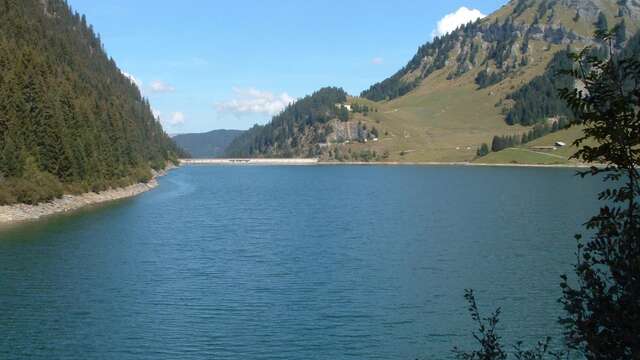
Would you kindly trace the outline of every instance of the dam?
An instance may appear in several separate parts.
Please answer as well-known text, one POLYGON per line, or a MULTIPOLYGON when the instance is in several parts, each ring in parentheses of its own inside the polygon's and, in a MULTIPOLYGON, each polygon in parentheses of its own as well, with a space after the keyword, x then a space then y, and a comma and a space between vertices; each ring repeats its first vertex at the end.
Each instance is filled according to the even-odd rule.
POLYGON ((265 158, 228 158, 224 159, 220 158, 214 158, 210 159, 179 159, 181 165, 236 165, 259 166, 263 166, 286 165, 290 166, 299 165, 315 165, 319 164, 319 159, 315 158, 282 158, 278 159, 274 158, 273 159, 265 158))

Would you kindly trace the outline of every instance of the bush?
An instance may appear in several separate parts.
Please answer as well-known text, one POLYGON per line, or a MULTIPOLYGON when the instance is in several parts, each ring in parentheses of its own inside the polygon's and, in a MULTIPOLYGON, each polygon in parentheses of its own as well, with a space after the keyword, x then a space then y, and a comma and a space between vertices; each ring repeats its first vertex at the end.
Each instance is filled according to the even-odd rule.
POLYGON ((57 177, 47 172, 40 170, 35 160, 30 157, 26 159, 22 176, 9 178, 0 181, 0 205, 8 205, 17 203, 21 203, 33 205, 50 201, 62 197, 64 193, 75 194, 80 194, 88 192, 94 192, 98 193, 114 187, 125 187, 135 183, 148 183, 152 178, 152 172, 150 166, 141 166, 128 171, 124 177, 109 180, 105 179, 96 179, 78 182, 62 184, 57 177))
POLYGON ((32 157, 26 160, 23 176, 19 178, 8 179, 5 183, 5 194, 3 197, 6 202, 16 202, 34 205, 43 202, 47 202, 62 197, 64 190, 63 186, 55 176, 47 172, 41 171, 32 157))
POLYGON ((64 187, 65 193, 77 195, 89 192, 91 188, 88 183, 84 182, 78 182, 74 183, 69 183, 64 185, 64 187))
POLYGON ((97 193, 104 191, 108 189, 109 189, 109 185, 106 180, 96 180, 91 183, 90 188, 91 191, 97 193))
POLYGON ((9 182, 11 193, 15 202, 33 205, 44 202, 50 201, 54 199, 62 197, 63 193, 63 189, 62 185, 53 175, 46 173, 42 173, 38 178, 32 179, 14 179, 9 182))
POLYGON ((148 183, 152 178, 152 176, 151 169, 147 168, 137 168, 133 170, 132 169, 132 173, 129 178, 130 178, 131 182, 126 185, 131 185, 131 183, 148 183))
POLYGON ((11 189, 7 187, 8 186, 4 183, 0 185, 0 205, 7 205, 12 204, 16 202, 16 198, 11 191, 11 189))

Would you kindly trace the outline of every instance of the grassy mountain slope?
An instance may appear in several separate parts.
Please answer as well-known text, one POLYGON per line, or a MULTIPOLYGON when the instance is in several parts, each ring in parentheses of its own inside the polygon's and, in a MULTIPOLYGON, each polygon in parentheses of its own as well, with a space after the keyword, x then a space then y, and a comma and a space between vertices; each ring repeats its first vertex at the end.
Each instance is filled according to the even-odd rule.
MULTIPOLYGON (((325 115, 320 122, 296 121, 288 123, 277 117, 267 126, 255 128, 232 145, 232 156, 315 156, 325 160, 430 162, 473 161, 481 144, 492 144, 495 138, 508 136, 532 142, 531 132, 538 138, 555 129, 554 125, 572 117, 571 112, 558 97, 556 89, 573 86, 573 80, 556 75, 558 70, 571 65, 564 55, 568 52, 599 44, 593 40, 594 30, 621 25, 615 40, 616 47, 624 48, 640 25, 640 3, 636 0, 512 0, 489 17, 463 26, 420 47, 414 57, 397 73, 364 91, 357 97, 347 97, 345 103, 353 109, 346 116, 337 110, 343 105, 324 107, 325 115), (544 124, 549 128, 543 132, 532 131, 544 124)), ((559 157, 527 153, 526 159, 539 155, 560 161, 559 157)), ((512 161, 504 153, 499 156, 506 162, 512 161)))
MULTIPOLYGON (((569 158, 579 149, 572 145, 574 141, 583 136, 581 128, 577 126, 546 135, 529 143, 514 147, 490 154, 476 160, 476 162, 487 163, 522 163, 545 164, 552 164, 575 163, 575 160, 569 158), (566 143, 571 146, 564 147, 551 151, 545 150, 541 151, 535 148, 552 146, 558 141, 566 143)), ((636 33, 633 37, 628 40, 624 47, 618 55, 620 58, 640 58, 640 33, 636 33)), ((587 144, 592 146, 597 144, 587 144)))
POLYGON ((535 140, 525 145, 506 149, 498 152, 494 152, 473 161, 477 163, 492 164, 528 164, 551 165, 558 165, 579 164, 576 160, 570 158, 575 154, 578 149, 571 144, 583 135, 581 127, 573 127, 556 132, 535 140), (567 146, 553 150, 540 150, 539 147, 552 147, 557 142, 564 142, 567 146))
POLYGON ((624 21, 627 33, 632 34, 638 30, 640 19, 640 4, 634 0, 513 0, 496 12, 483 20, 465 25, 449 34, 439 37, 419 48, 417 53, 406 66, 389 78, 372 86, 360 95, 373 101, 390 100, 403 96, 413 89, 425 83, 431 74, 439 70, 447 70, 447 79, 456 78, 475 70, 486 76, 477 79, 481 88, 492 85, 509 76, 517 76, 522 70, 526 71, 529 64, 540 48, 531 48, 532 44, 542 44, 544 50, 553 45, 558 45, 578 47, 591 44, 593 32, 600 22, 600 18, 604 16, 605 28, 624 21))
POLYGON ((369 123, 377 123, 382 132, 390 134, 376 144, 362 144, 354 145, 360 149, 370 147, 378 152, 389 152, 389 160, 414 162, 427 161, 470 161, 475 157, 477 148, 483 143, 490 143, 494 135, 521 134, 529 129, 520 125, 510 126, 506 123, 501 102, 516 89, 543 72, 554 51, 538 51, 539 44, 531 44, 536 54, 530 63, 527 72, 521 73, 518 77, 508 78, 491 87, 479 89, 474 80, 479 70, 475 70, 454 79, 447 79, 449 74, 446 68, 434 72, 418 87, 404 96, 372 105, 379 107, 380 111, 370 116, 369 123))
POLYGON ((105 52, 100 40, 84 17, 72 11, 64 0, 0 0, 0 203, 24 202, 33 203, 49 200, 66 192, 96 191, 150 179, 152 168, 163 168, 168 160, 174 160, 182 152, 164 132, 161 125, 153 116, 148 101, 142 97, 138 88, 121 73, 114 61, 105 52))
MULTIPOLYGON (((626 28, 625 39, 638 31, 640 4, 636 1, 596 0, 515 0, 502 7, 499 11, 476 23, 464 26, 450 34, 422 46, 408 65, 390 78, 363 92, 360 96, 379 101, 375 104, 383 111, 375 116, 382 129, 390 134, 379 144, 365 146, 374 148, 378 151, 390 151, 390 160, 409 161, 471 161, 476 155, 476 149, 483 143, 490 143, 494 135, 522 134, 528 131, 528 126, 556 115, 563 115, 556 107, 547 105, 538 95, 521 97, 518 101, 533 101, 528 104, 519 104, 513 98, 513 94, 539 76, 553 74, 548 68, 550 62, 558 52, 568 49, 580 49, 593 43, 592 38, 599 18, 606 17, 609 28, 623 21, 626 28), (518 105, 533 109, 548 109, 538 114, 528 111, 513 126, 507 125, 507 114, 518 105)), ((546 89, 555 96, 554 89, 546 89)))
POLYGON ((194 158, 214 158, 222 156, 230 144, 245 131, 238 130, 215 130, 205 133, 181 134, 173 137, 174 142, 187 152, 194 158))

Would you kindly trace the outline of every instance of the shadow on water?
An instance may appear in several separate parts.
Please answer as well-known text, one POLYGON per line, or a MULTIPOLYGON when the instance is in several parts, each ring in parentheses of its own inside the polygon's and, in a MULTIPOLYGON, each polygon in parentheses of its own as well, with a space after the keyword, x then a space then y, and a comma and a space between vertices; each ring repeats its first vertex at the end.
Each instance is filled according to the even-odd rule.
POLYGON ((60 213, 33 220, 29 220, 11 224, 0 225, 0 241, 4 242, 21 241, 19 242, 41 239, 45 239, 50 235, 66 231, 71 227, 89 224, 95 220, 119 209, 136 200, 134 198, 116 200, 99 204, 92 204, 79 209, 64 213, 60 213))
POLYGON ((52 234, 60 233, 74 227, 89 226, 102 219, 122 212, 137 203, 144 202, 149 204, 167 202, 176 198, 186 196, 194 192, 196 187, 186 179, 172 177, 173 172, 159 179, 160 186, 149 191, 130 198, 121 199, 97 204, 93 204, 68 212, 55 214, 38 219, 9 224, 0 225, 0 241, 7 243, 11 241, 26 241, 51 237, 52 234))

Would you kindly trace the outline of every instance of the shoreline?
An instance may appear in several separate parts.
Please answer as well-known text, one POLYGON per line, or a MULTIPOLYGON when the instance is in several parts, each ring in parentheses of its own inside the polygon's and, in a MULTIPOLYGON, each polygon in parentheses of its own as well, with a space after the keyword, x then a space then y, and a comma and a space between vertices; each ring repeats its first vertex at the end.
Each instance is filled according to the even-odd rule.
POLYGON ((10 225, 43 219, 50 216, 72 212, 92 205, 96 205, 131 198, 156 188, 159 184, 156 178, 166 175, 166 173, 175 167, 169 165, 166 169, 159 172, 154 172, 153 177, 148 183, 138 183, 126 187, 110 189, 99 193, 90 192, 77 195, 63 195, 63 197, 49 202, 35 205, 19 204, 0 206, 0 226, 10 225))
POLYGON ((593 164, 582 164, 578 163, 572 164, 530 164, 508 163, 485 163, 463 162, 354 162, 322 161, 318 159, 309 159, 305 158, 297 159, 293 158, 289 159, 278 159, 259 158, 255 159, 180 159, 181 165, 204 166, 297 166, 301 165, 310 166, 400 166, 443 166, 476 167, 495 167, 534 168, 558 168, 581 169, 590 168, 593 164))
POLYGON ((580 169, 589 168, 593 165, 585 164, 530 164, 508 163, 484 163, 462 162, 318 162, 318 165, 363 165, 386 166, 422 166, 445 167, 496 167, 505 168, 509 167, 518 168, 557 168, 580 169))
MULTIPOLYGON (((157 178, 165 175, 169 171, 178 167, 168 166, 165 170, 155 173, 152 179, 147 183, 138 183, 122 188, 111 189, 98 193, 91 192, 78 195, 65 195, 61 198, 49 202, 36 205, 19 204, 0 206, 0 226, 16 224, 42 219, 50 216, 73 212, 89 206, 102 204, 134 197, 154 189, 159 185, 157 178)), ((558 164, 554 165, 534 164, 502 164, 459 162, 341 162, 321 161, 317 159, 193 159, 191 160, 180 160, 180 166, 298 166, 302 165, 307 166, 421 166, 444 167, 467 167, 528 168, 549 168, 582 169, 589 168, 593 165, 585 164, 558 164)))

